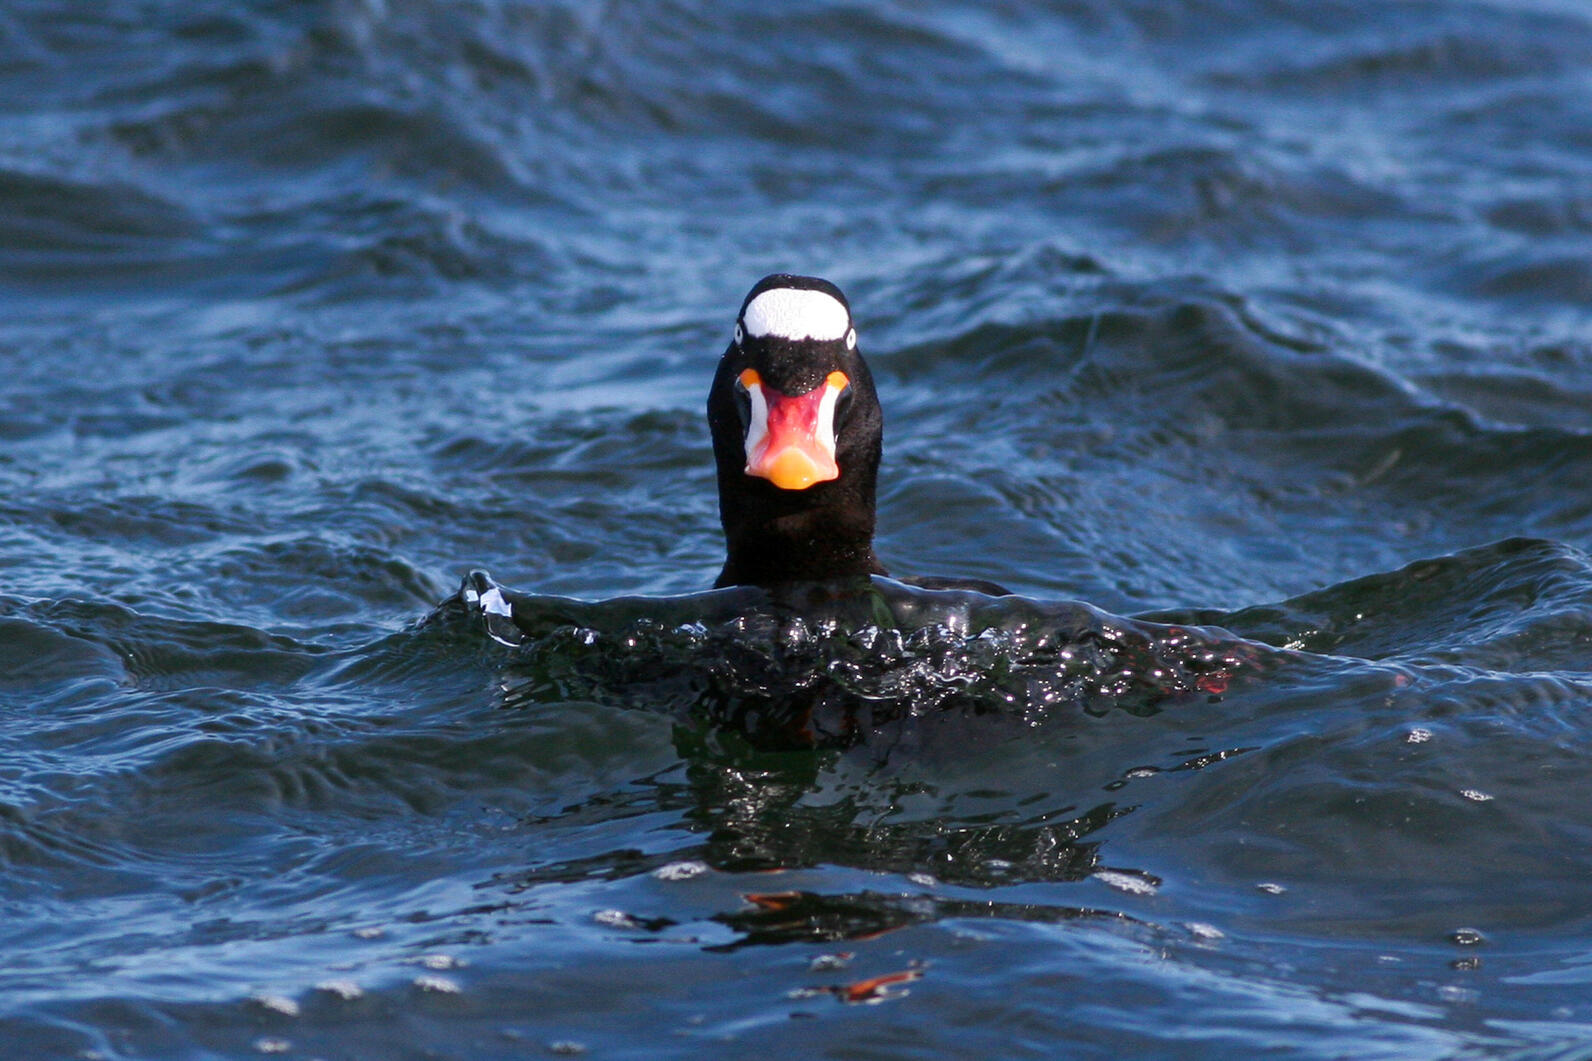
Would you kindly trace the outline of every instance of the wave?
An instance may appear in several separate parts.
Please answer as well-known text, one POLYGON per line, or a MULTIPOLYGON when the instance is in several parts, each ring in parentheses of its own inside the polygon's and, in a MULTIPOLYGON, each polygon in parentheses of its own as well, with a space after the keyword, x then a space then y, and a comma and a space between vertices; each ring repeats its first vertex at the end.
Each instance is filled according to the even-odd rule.
POLYGON ((1592 601, 1592 561, 1579 549, 1554 541, 1518 538, 1415 563, 1391 573, 1368 576, 1278 604, 1222 614, 1193 613, 1272 644, 1287 644, 1306 652, 1339 654, 1374 660, 1394 659, 1412 663, 1443 663, 1501 672, 1592 674, 1592 667, 1578 647, 1584 614, 1592 601))
POLYGON ((784 597, 751 590, 591 602, 499 590, 481 576, 420 624, 339 651, 241 626, 153 617, 106 603, 5 601, 15 667, 0 739, 32 734, 0 792, 0 853, 12 869, 7 892, 35 945, 12 972, 13 1006, 115 996, 192 1001, 192 983, 152 983, 143 957, 159 954, 204 971, 206 998, 268 978, 314 1010, 330 957, 374 990, 408 982, 420 957, 468 947, 486 975, 548 938, 591 923, 591 906, 664 904, 670 916, 604 915, 638 940, 683 938, 714 953, 794 942, 829 945, 941 920, 1113 924, 1156 942, 1189 937, 1156 906, 1175 895, 1179 917, 1216 922, 1260 881, 1272 889, 1244 907, 1265 929, 1341 943, 1345 931, 1424 942, 1451 931, 1455 894, 1519 895, 1490 911, 1489 931, 1560 926, 1576 917, 1586 862, 1560 840, 1577 819, 1575 777, 1589 736, 1583 717, 1592 687, 1575 647, 1587 641, 1592 566, 1578 550, 1551 541, 1515 539, 1243 612, 1121 618, 1078 604, 917 589, 887 580, 784 597), (868 872, 866 885, 810 888, 793 875, 743 901, 745 872, 868 872), (655 892, 679 865, 709 882, 686 914, 655 892), (55 964, 111 961, 108 976, 69 987, 32 981, 55 964), (108 914, 126 922, 110 937, 85 927, 108 914), (72 748, 70 775, 49 748, 72 748), (1063 892, 1002 892, 1040 883, 1063 892), (148 897, 175 896, 175 914, 148 897))
POLYGON ((980 575, 1046 592, 1074 593, 1114 610, 1168 607, 1191 597, 1231 608, 1262 595, 1286 596, 1429 555, 1521 533, 1574 542, 1592 534, 1592 507, 1562 484, 1592 473, 1592 445, 1579 388, 1555 381, 1558 366, 1581 357, 1575 346, 1545 347, 1533 355, 1544 368, 1491 371, 1520 380, 1517 386, 1487 386, 1482 377, 1353 349, 1305 315, 1284 314, 1231 298, 1189 298, 1178 287, 1121 285, 1104 308, 1074 316, 984 324, 875 358, 890 417, 888 463, 882 492, 881 547, 907 571, 981 562, 980 575), (999 533, 963 515, 969 511, 1000 512, 999 533), (906 511, 911 534, 897 532, 896 511, 906 511), (976 430, 968 430, 969 402, 977 406, 976 430))

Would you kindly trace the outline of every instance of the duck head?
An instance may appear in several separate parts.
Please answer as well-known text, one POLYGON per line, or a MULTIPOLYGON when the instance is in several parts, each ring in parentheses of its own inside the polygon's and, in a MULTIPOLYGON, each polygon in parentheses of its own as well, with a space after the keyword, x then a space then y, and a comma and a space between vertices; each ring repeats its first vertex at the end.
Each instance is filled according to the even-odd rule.
POLYGON ((716 585, 764 585, 884 573, 873 552, 876 482, 882 443, 882 415, 870 373, 859 351, 848 301, 836 285, 815 277, 776 274, 759 281, 746 296, 735 323, 733 337, 718 366, 707 403, 717 469, 720 510, 728 556, 716 585))

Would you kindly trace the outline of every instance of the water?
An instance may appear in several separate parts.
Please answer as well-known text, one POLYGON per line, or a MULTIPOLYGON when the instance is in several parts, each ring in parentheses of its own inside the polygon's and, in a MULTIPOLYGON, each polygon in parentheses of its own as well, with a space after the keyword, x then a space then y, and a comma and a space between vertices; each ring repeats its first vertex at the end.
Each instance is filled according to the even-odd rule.
POLYGON ((1592 14, 1580 0, 1104 3, 520 4, 497 0, 282 3, 25 0, 0 10, 0 394, 0 1038, 17 1058, 1225 1056, 1592 1057, 1592 822, 1584 764, 1592 747, 1592 342, 1592 14), (878 551, 893 572, 992 578, 1021 596, 986 602, 875 581, 816 603, 708 590, 722 557, 702 401, 740 298, 759 275, 784 269, 828 275, 850 294, 887 415, 878 551), (474 567, 508 587, 523 628, 492 627, 451 597, 474 567))

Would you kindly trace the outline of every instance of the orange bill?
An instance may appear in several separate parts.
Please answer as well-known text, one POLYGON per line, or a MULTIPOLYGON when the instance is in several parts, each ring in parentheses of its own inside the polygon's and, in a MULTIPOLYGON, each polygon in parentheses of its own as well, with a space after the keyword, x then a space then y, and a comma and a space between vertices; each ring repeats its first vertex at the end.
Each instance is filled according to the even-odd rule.
POLYGON ((745 474, 764 478, 780 489, 801 490, 819 482, 834 480, 841 474, 836 462, 834 417, 837 399, 850 383, 844 373, 831 372, 823 384, 803 394, 790 396, 764 385, 756 372, 748 368, 737 381, 752 403, 745 443, 747 461, 745 474))

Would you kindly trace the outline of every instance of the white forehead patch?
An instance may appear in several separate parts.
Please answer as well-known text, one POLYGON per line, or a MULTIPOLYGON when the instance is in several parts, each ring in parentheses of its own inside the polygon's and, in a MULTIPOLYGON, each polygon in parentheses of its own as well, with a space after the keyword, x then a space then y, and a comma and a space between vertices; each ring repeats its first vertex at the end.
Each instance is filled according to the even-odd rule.
POLYGON ((845 338, 850 328, 849 315, 844 305, 832 296, 822 291, 793 288, 774 288, 759 294, 747 306, 742 316, 747 334, 756 337, 776 337, 794 340, 808 339, 828 341, 845 338))

